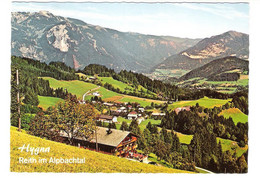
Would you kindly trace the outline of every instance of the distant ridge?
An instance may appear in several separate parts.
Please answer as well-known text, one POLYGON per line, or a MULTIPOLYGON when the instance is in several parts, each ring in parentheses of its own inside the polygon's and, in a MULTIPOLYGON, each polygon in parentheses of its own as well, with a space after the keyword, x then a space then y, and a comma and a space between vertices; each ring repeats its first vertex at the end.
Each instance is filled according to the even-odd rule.
POLYGON ((179 78, 180 81, 186 80, 197 77, 206 78, 210 80, 216 80, 220 81, 218 77, 219 77, 221 74, 224 80, 226 76, 226 77, 230 76, 234 77, 236 75, 224 75, 223 74, 228 72, 229 71, 234 71, 229 73, 232 73, 248 71, 249 69, 249 62, 245 60, 233 56, 229 56, 229 57, 222 58, 211 61, 211 62, 204 65, 191 71, 179 78))
POLYGON ((213 60, 229 56, 235 56, 241 59, 248 60, 249 54, 249 36, 250 35, 234 31, 229 31, 222 34, 210 37, 211 38, 206 38, 200 41, 195 45, 189 48, 188 49, 177 54, 169 57, 164 61, 160 64, 153 68, 164 69, 178 69, 191 70, 199 67, 213 60))

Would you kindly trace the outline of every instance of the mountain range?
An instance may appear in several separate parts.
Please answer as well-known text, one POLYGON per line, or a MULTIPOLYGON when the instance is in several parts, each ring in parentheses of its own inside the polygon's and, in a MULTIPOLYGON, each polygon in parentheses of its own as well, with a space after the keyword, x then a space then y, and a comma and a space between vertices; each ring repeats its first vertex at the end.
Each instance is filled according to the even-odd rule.
POLYGON ((249 36, 250 35, 234 31, 229 31, 222 34, 203 39, 193 46, 177 54, 173 55, 169 57, 161 63, 154 67, 154 69, 176 69, 191 70, 199 67, 213 60, 230 56, 235 56, 242 59, 248 60, 249 56, 249 36))
POLYGON ((223 58, 229 56, 235 56, 241 59, 249 60, 249 35, 234 31, 229 31, 222 34, 202 39, 197 39, 181 38, 169 36, 158 36, 127 32, 123 32, 95 25, 89 24, 77 19, 56 16, 49 12, 45 11, 31 13, 23 12, 13 12, 11 21, 12 27, 11 54, 17 56, 26 57, 42 61, 48 63, 54 61, 61 61, 70 66, 76 69, 82 69, 86 66, 93 63, 104 65, 117 71, 125 69, 143 73, 152 72, 156 69, 166 69, 171 70, 175 69, 190 70, 200 67, 216 59, 223 58))
POLYGON ((119 71, 123 69, 139 72, 147 72, 153 67, 157 65, 168 57, 195 45, 200 39, 193 39, 164 36, 160 36, 146 35, 137 33, 123 32, 86 23, 80 20, 58 16, 46 11, 34 12, 36 13, 18 12, 13 12, 11 20, 12 30, 11 51, 12 55, 31 58, 48 63, 54 61, 61 61, 76 69, 81 69, 92 63, 104 65, 119 71))
MULTIPOLYGON (((179 81, 189 80, 189 79, 198 77, 203 78, 207 78, 208 80, 221 81, 232 81, 228 79, 234 79, 235 73, 242 73, 246 71, 248 72, 249 70, 249 62, 245 60, 232 56, 228 56, 228 57, 217 59, 210 62, 198 68, 194 69, 186 74, 179 78, 179 81), (220 79, 225 79, 223 80, 220 79)), ((236 79, 239 79, 239 75, 238 78, 236 79)))

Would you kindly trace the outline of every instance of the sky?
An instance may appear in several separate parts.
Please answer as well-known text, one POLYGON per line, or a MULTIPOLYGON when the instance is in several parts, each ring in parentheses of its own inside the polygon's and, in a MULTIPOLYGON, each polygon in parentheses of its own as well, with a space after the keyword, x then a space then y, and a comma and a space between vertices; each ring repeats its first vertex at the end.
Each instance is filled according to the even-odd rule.
POLYGON ((82 20, 87 23, 126 32, 135 32, 144 34, 159 35, 194 38, 204 38, 223 33, 227 31, 232 30, 245 33, 249 33, 249 3, 49 3, 28 3, 16 2, 12 4, 12 12, 18 11, 23 12, 36 12, 41 10, 45 10, 49 11, 55 15, 74 18, 82 20))

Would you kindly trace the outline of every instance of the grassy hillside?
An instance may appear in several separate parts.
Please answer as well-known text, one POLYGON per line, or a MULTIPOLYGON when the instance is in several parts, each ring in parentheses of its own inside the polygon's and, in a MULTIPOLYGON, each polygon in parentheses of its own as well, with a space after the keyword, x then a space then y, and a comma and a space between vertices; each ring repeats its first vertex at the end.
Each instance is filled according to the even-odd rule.
MULTIPOLYGON (((137 102, 141 104, 143 106, 151 105, 152 102, 159 104, 165 103, 163 101, 148 99, 142 98, 126 95, 120 94, 109 90, 103 87, 100 87, 94 84, 81 81, 77 80, 67 81, 61 80, 57 80, 53 78, 49 77, 43 77, 43 79, 48 80, 49 80, 50 86, 53 88, 57 88, 61 87, 67 89, 69 93, 75 94, 78 98, 82 98, 82 97, 88 90, 89 92, 88 96, 87 94, 84 100, 88 100, 92 97, 93 97, 92 93, 95 92, 99 92, 101 97, 104 101, 125 102, 137 102)), ((102 79, 105 78, 109 79, 107 81, 111 80, 119 86, 123 87, 127 85, 121 82, 112 79, 113 78, 107 77, 102 77, 102 79)), ((143 90, 145 89, 142 86, 143 90)))
POLYGON ((230 94, 236 92, 238 88, 244 88, 248 87, 249 79, 248 75, 240 74, 240 79, 239 79, 236 81, 209 81, 205 78, 201 78, 199 77, 193 78, 183 81, 177 83, 178 86, 183 87, 188 87, 192 88, 195 87, 199 88, 203 88, 205 87, 210 88, 222 93, 228 93, 230 94))
POLYGON ((104 100, 105 100, 112 97, 117 96, 121 96, 121 94, 114 92, 103 87, 100 87, 90 92, 90 95, 87 95, 85 99, 85 100, 89 100, 92 96, 93 97, 92 93, 95 92, 101 93, 100 94, 101 98, 104 100))
POLYGON ((123 95, 125 96, 121 98, 117 101, 120 102, 136 102, 143 106, 144 107, 150 105, 151 105, 152 102, 156 104, 162 104, 166 102, 164 101, 150 99, 142 98, 131 96, 123 95))
POLYGON ((237 108, 230 108, 226 110, 224 110, 218 115, 222 115, 226 118, 232 117, 230 118, 232 118, 234 123, 237 124, 239 122, 244 123, 248 122, 248 116, 242 112, 237 108))
POLYGON ((45 110, 49 107, 52 106, 54 106, 59 102, 63 101, 63 99, 54 97, 38 96, 39 101, 39 105, 37 105, 45 110))
POLYGON ((121 91, 130 91, 134 89, 134 88, 129 85, 114 79, 111 77, 99 77, 99 81, 100 80, 102 84, 108 83, 110 84, 115 88, 121 89, 119 90, 121 91))
POLYGON ((95 88, 99 86, 90 83, 82 82, 84 81, 74 80, 70 81, 58 80, 55 79, 50 77, 43 77, 43 79, 48 80, 50 84, 51 87, 56 89, 57 88, 62 88, 67 89, 69 93, 75 94, 78 98, 82 98, 83 94, 90 90, 95 88))
POLYGON ((166 173, 190 173, 190 172, 181 170, 173 169, 146 164, 138 162, 130 161, 126 159, 120 158, 110 155, 103 154, 63 144, 43 139, 29 135, 23 132, 17 132, 15 127, 11 127, 11 143, 10 150, 11 148, 10 158, 11 156, 10 171, 13 172, 69 172, 73 173, 84 172, 95 173, 99 172, 106 173, 166 173), (48 161, 50 157, 62 158, 66 159, 75 158, 85 158, 85 163, 81 164, 63 164, 43 163, 41 164, 37 163, 33 163, 27 164, 19 163, 19 157, 28 158, 34 157, 37 161, 40 158, 46 158, 48 161), (32 155, 24 151, 22 153, 18 148, 25 144, 30 144, 30 147, 50 147, 50 153, 41 153, 38 155, 32 155))
POLYGON ((236 151, 237 158, 238 157, 239 157, 244 153, 247 151, 248 147, 248 145, 247 145, 244 147, 239 147, 237 143, 237 142, 231 140, 219 138, 217 136, 217 142, 219 142, 220 140, 222 147, 222 151, 225 151, 230 150, 232 154, 233 153, 236 151))
POLYGON ((208 108, 212 108, 216 106, 217 107, 225 104, 230 101, 232 100, 230 99, 226 100, 218 99, 214 99, 206 97, 196 100, 184 101, 179 101, 172 104, 170 104, 168 108, 170 109, 174 109, 180 107, 188 106, 192 106, 196 105, 197 102, 200 106, 208 108))
MULTIPOLYGON (((248 150, 248 145, 244 146, 246 147, 239 147, 237 143, 237 142, 230 140, 217 137, 217 142, 221 141, 222 149, 223 152, 229 150, 233 153, 236 151, 238 157, 239 157, 248 150)), ((183 134, 179 132, 174 131, 177 135, 180 141, 180 143, 189 145, 193 137, 193 135, 189 135, 183 134)), ((170 132, 170 130, 167 131, 170 132)))
POLYGON ((222 73, 225 73, 229 71, 234 71, 234 69, 237 70, 244 72, 244 71, 248 71, 249 62, 245 60, 240 59, 236 57, 230 57, 232 56, 214 60, 198 68, 194 69, 180 78, 180 80, 188 80, 188 79, 197 77, 208 78, 209 80, 218 80, 220 79, 216 79, 216 76, 222 73))

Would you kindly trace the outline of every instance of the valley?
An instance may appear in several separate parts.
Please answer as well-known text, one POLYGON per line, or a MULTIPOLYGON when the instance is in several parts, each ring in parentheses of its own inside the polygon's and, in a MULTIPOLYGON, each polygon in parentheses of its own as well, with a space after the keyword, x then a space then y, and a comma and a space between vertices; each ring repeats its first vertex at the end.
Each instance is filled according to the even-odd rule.
MULTIPOLYGON (((247 173, 248 167, 248 100, 249 78, 249 34, 234 31, 230 31, 204 38, 182 38, 171 36, 159 36, 129 32, 122 32, 97 25, 93 25, 74 18, 58 16, 46 11, 38 12, 13 12, 11 22, 12 26, 11 55, 11 171, 16 172, 92 172, 111 173, 115 172, 132 173, 203 173, 208 170, 217 173, 247 173), (56 150, 38 156, 45 157, 53 156, 58 157, 83 157, 87 160, 87 164, 73 165, 41 165, 33 164, 25 165, 17 164, 18 154, 18 146, 27 141, 34 146, 39 142, 56 150)), ((22 157, 29 157, 25 152, 22 157)))

